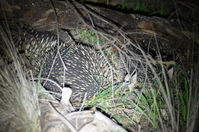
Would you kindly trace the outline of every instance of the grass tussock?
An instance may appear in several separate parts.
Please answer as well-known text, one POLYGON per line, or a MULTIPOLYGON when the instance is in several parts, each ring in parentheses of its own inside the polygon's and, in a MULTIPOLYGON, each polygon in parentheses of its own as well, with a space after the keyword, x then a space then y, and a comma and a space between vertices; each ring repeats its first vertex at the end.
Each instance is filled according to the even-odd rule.
POLYGON ((36 132, 40 131, 39 117, 40 113, 38 104, 37 91, 32 82, 28 81, 31 79, 26 77, 25 71, 22 66, 22 62, 21 60, 17 55, 15 47, 10 33, 9 26, 5 24, 1 24, 3 25, 0 25, 0 42, 1 48, 0 46, 1 51, 0 66, 0 117, 1 115, 0 122, 0 131, 8 131, 36 132))

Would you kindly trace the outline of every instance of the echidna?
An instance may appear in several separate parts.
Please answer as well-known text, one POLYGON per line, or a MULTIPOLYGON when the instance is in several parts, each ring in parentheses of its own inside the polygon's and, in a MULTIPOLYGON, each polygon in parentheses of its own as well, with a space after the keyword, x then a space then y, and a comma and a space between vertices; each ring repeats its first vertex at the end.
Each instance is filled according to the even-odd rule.
MULTIPOLYGON (((104 58, 91 47, 87 45, 83 44, 76 44, 73 40, 69 39, 64 42, 60 39, 58 42, 57 36, 51 33, 47 32, 39 32, 33 30, 29 31, 25 31, 23 36, 20 36, 20 45, 25 45, 23 51, 24 49, 26 55, 30 61, 32 66, 34 66, 34 71, 38 74, 39 71, 42 70, 42 78, 45 78, 42 83, 45 89, 49 90, 59 101, 63 89, 59 89, 65 87, 72 89, 72 95, 70 99, 71 103, 78 102, 82 102, 83 98, 87 99, 93 96, 104 83, 105 79, 105 75, 108 71, 106 62, 104 58), (43 63, 43 67, 41 70, 40 68, 43 63), (55 85, 56 82, 59 86, 55 85)), ((68 33, 66 37, 70 38, 68 33)))

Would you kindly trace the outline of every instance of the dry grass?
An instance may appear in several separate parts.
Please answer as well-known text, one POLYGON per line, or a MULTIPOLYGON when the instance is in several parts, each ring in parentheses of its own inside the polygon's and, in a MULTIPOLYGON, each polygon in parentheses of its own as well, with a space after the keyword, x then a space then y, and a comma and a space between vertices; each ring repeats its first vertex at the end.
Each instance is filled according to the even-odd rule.
POLYGON ((1 131, 27 131, 31 132, 40 131, 40 126, 39 121, 38 119, 40 114, 37 97, 37 90, 33 83, 29 81, 30 80, 26 78, 26 73, 25 75, 24 70, 22 67, 20 58, 17 55, 16 50, 10 33, 9 26, 7 25, 0 25, 1 48, 1 52, 5 54, 1 55, 0 62, 0 95, 1 93, 0 100, 0 116, 1 114, 0 122, 1 126, 0 124, 1 131), (7 57, 8 58, 12 61, 9 65, 7 62, 7 57))

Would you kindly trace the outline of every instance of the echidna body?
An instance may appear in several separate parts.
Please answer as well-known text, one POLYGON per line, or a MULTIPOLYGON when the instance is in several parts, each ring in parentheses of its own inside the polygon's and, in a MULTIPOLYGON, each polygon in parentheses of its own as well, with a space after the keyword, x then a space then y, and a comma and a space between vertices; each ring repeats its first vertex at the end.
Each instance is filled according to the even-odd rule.
POLYGON ((97 91, 104 83, 106 79, 105 74, 107 75, 107 64, 104 58, 99 54, 92 48, 87 45, 81 44, 77 44, 70 38, 67 33, 68 40, 63 42, 60 38, 59 42, 57 36, 49 32, 39 32, 32 30, 24 33, 23 37, 20 37, 20 45, 25 44, 25 49, 25 53, 34 69, 34 72, 38 74, 41 69, 42 73, 42 78, 45 78, 42 83, 45 89, 49 90, 55 97, 59 99, 61 98, 62 88, 66 87, 72 89, 72 95, 70 99, 71 102, 82 102, 84 98, 87 99, 93 96, 97 91), (43 63, 43 69, 40 68, 43 63), (54 84, 57 83, 57 85, 54 84))

